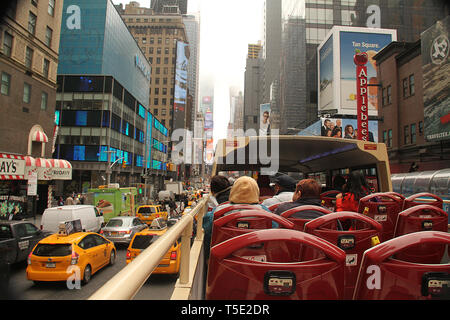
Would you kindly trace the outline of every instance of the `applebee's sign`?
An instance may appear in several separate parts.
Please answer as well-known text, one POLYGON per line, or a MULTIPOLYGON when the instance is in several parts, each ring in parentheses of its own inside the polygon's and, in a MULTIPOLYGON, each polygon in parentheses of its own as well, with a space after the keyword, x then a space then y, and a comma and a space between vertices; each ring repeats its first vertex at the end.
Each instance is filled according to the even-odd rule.
POLYGON ((368 127, 369 123, 368 114, 368 98, 367 94, 368 90, 367 83, 368 85, 367 76, 367 69, 366 65, 368 61, 368 57, 367 53, 363 52, 357 52, 354 57, 354 62, 357 66, 356 70, 357 80, 357 127, 358 125, 357 139, 367 141, 369 140, 369 132, 368 127))

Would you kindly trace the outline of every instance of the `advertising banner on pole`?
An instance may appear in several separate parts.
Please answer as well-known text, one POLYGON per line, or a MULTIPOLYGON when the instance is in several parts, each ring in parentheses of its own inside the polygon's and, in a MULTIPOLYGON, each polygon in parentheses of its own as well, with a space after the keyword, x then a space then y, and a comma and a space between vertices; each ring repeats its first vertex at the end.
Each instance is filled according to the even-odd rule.
POLYGON ((368 141, 369 137, 368 128, 368 86, 367 69, 366 64, 368 60, 367 52, 360 52, 354 55, 354 62, 356 65, 357 87, 357 120, 358 128, 362 128, 358 132, 357 139, 360 140, 368 141))

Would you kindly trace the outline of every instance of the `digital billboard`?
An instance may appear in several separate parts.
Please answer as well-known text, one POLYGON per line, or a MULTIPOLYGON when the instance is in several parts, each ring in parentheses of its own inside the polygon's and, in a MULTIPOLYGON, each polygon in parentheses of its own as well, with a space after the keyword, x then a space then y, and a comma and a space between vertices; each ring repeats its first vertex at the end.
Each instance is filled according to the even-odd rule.
POLYGON ((357 115, 356 66, 353 59, 356 52, 366 52, 369 58, 369 62, 367 65, 369 88, 368 96, 369 102, 369 116, 378 116, 378 101, 377 97, 378 89, 377 68, 373 57, 392 41, 396 41, 396 30, 386 29, 334 26, 323 41, 318 48, 318 67, 319 71, 318 86, 319 113, 323 114, 329 112, 333 114, 348 115, 357 115))
POLYGON ((187 99, 187 71, 188 65, 189 49, 188 44, 178 41, 177 44, 177 50, 175 82, 174 113, 173 129, 185 128, 185 119, 187 99))
POLYGON ((422 33, 421 38, 423 81, 424 122, 424 127, 425 137, 427 141, 438 141, 450 138, 450 94, 450 82, 447 77, 450 73, 450 43, 449 39, 450 23, 450 16, 445 19, 440 21, 433 26, 422 33), (447 81, 443 81, 442 79, 447 79, 447 81))

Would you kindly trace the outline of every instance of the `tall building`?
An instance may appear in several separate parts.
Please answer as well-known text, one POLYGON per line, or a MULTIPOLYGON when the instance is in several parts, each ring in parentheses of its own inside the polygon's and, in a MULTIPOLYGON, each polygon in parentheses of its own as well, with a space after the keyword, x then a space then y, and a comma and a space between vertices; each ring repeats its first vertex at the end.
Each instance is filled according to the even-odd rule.
POLYGON ((249 44, 248 47, 248 58, 251 59, 256 59, 259 57, 262 46, 259 41, 259 43, 257 44, 249 44))
MULTIPOLYGON (((174 124, 175 112, 180 111, 182 116, 183 111, 179 108, 175 109, 176 99, 178 85, 176 81, 177 58, 181 59, 181 54, 186 55, 189 59, 189 51, 187 35, 182 15, 178 13, 156 13, 153 9, 140 7, 139 3, 135 2, 130 2, 122 12, 122 18, 144 54, 151 66, 151 81, 149 86, 150 96, 149 108, 161 121, 163 125, 169 128, 170 132, 177 128, 185 128, 187 123, 191 124, 191 119, 183 119, 174 124)), ((184 79, 184 84, 178 88, 187 91, 186 83, 187 79, 184 79)), ((187 93, 184 91, 184 107, 186 109, 187 101, 187 93)))
POLYGON ((189 45, 189 50, 190 54, 188 62, 188 66, 187 77, 188 75, 187 83, 190 95, 192 96, 193 103, 193 107, 191 121, 191 128, 195 127, 193 125, 196 113, 199 111, 199 73, 200 51, 200 19, 199 15, 183 15, 183 21, 186 28, 186 32, 189 45))
POLYGON ((264 60, 264 65, 262 79, 262 85, 263 89, 261 98, 264 103, 270 102, 270 88, 273 82, 279 78, 279 71, 281 54, 282 40, 282 1, 278 0, 265 0, 264 11, 264 28, 263 51, 262 57, 264 60))
POLYGON ((263 100, 262 94, 263 88, 264 60, 261 57, 251 58, 253 51, 247 55, 246 64, 246 69, 244 75, 244 107, 243 118, 244 124, 243 128, 245 132, 250 129, 254 129, 257 133, 259 129, 259 121, 260 105, 263 100))
POLYGON ((57 156, 72 161, 74 170, 72 182, 64 184, 64 189, 79 192, 111 182, 126 186, 141 182, 141 177, 145 172, 150 178, 149 183, 160 189, 166 172, 168 145, 168 130, 149 109, 150 64, 127 28, 120 15, 110 0, 66 0, 64 4, 61 30, 60 53, 60 62, 58 70, 58 86, 56 100, 56 117, 59 127, 56 151, 57 156), (75 12, 83 12, 79 17, 75 12))
POLYGON ((397 40, 412 42, 418 40, 422 32, 438 20, 443 18, 450 13, 450 6, 446 0, 424 1, 400 1, 378 0, 305 0, 306 36, 307 109, 311 119, 317 116, 317 105, 318 101, 317 82, 317 46, 322 42, 329 31, 335 25, 392 29, 397 30, 397 40))
POLYGON ((55 123, 55 107, 61 19, 62 11, 62 1, 51 0, 43 1, 33 0, 29 1, 9 1, 10 6, 3 12, 6 2, 2 2, 2 10, 0 18, 0 74, 1 78, 0 107, 2 114, 0 121, 0 204, 3 209, 0 215, 9 218, 8 214, 13 214, 17 220, 18 216, 42 212, 52 204, 55 183, 61 179, 71 179, 72 170, 69 162, 52 159, 55 123), (34 197, 36 205, 32 206, 34 197))
POLYGON ((151 0, 151 3, 150 8, 154 10, 155 13, 176 13, 173 11, 178 11, 179 9, 179 13, 184 14, 188 13, 187 12, 188 0, 151 0))
MULTIPOLYGON (((36 124, 49 139, 43 147, 44 154, 50 158, 52 154, 52 140, 53 136, 57 70, 58 66, 59 40, 62 9, 62 4, 53 0, 48 1, 10 1, 11 5, 5 16, 0 18, 0 61, 1 85, 0 104, 8 116, 0 118, 0 150, 21 154, 28 154, 30 131, 36 124)), ((37 154, 32 154, 41 156, 41 149, 37 154)))

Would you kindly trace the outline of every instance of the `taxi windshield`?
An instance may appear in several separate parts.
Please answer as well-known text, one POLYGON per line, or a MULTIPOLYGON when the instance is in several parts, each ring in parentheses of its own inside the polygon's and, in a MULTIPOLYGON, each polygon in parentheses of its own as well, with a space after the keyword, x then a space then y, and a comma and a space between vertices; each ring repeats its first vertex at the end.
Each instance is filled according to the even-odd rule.
POLYGON ((72 253, 72 245, 70 244, 38 244, 33 253, 34 255, 39 256, 47 257, 64 256, 71 255, 72 253))

